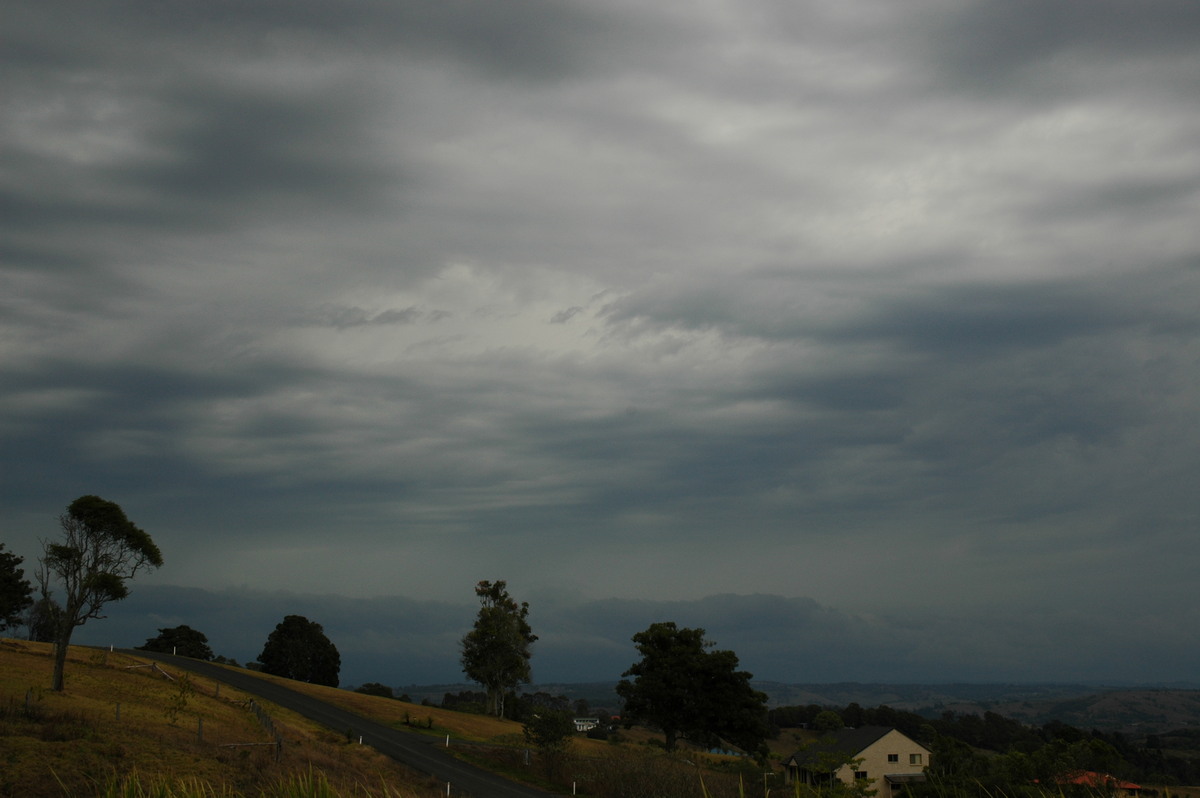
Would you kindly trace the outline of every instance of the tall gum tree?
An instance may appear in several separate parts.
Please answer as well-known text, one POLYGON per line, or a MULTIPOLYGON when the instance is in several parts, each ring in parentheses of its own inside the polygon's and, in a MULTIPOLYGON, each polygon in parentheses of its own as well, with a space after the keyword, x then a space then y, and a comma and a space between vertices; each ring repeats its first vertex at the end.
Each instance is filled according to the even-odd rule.
POLYGON ((485 580, 478 583, 475 589, 481 605, 474 627, 462 640, 462 670, 469 678, 483 686, 487 692, 488 712, 502 717, 504 712, 504 695, 521 684, 529 683, 531 676, 531 646, 538 638, 533 634, 527 619, 529 608, 527 602, 518 603, 508 595, 506 581, 500 580, 493 583, 485 580))
POLYGON ((55 691, 63 691, 65 664, 69 645, 74 629, 90 619, 104 618, 101 611, 107 603, 124 599, 130 593, 126 582, 141 571, 161 567, 163 560, 161 553, 149 535, 130 521, 119 505, 94 495, 85 495, 73 501, 59 519, 62 536, 61 542, 44 541, 38 577, 43 598, 49 599, 52 584, 57 584, 63 592, 54 628, 55 656, 52 687, 55 691))

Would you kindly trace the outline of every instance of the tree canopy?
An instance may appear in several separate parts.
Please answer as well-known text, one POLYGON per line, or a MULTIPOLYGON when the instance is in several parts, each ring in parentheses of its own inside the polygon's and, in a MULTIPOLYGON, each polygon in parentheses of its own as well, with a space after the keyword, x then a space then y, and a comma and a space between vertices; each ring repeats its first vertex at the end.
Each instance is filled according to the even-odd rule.
POLYGON ((258 659, 264 672, 305 682, 337 687, 339 682, 340 666, 340 654, 332 642, 327 638, 321 625, 298 615, 288 615, 271 632, 258 659))
POLYGON ((42 594, 31 606, 27 615, 26 623, 29 640, 44 643, 53 643, 56 638, 61 608, 55 601, 46 594, 42 594))
POLYGON ((105 617, 100 613, 107 603, 124 599, 130 593, 126 582, 142 570, 160 567, 163 561, 161 553, 149 535, 130 521, 120 506, 94 495, 85 495, 73 501, 59 519, 63 542, 44 541, 44 550, 38 575, 42 598, 48 601, 55 583, 63 589, 63 598, 55 614, 55 660, 53 690, 63 690, 65 664, 68 647, 73 630, 90 619, 105 617))
POLYGON ((493 583, 485 580, 478 583, 475 589, 481 605, 474 627, 462 638, 462 671, 471 679, 485 687, 488 699, 487 712, 500 716, 504 715, 504 694, 521 684, 528 683, 531 677, 531 646, 538 638, 533 634, 527 619, 529 608, 527 602, 518 603, 508 595, 506 582, 502 580, 493 583))
POLYGON ((713 745, 719 740, 724 740, 746 751, 761 755, 768 730, 765 695, 750 686, 751 673, 738 670, 738 657, 730 650, 712 650, 713 644, 705 639, 704 629, 680 628, 673 622, 655 623, 632 638, 643 658, 625 672, 618 685, 617 692, 625 702, 622 715, 627 725, 638 720, 663 730, 666 750, 674 750, 678 739, 684 738, 701 745, 713 745))
POLYGON ((523 724, 523 733, 525 741, 537 748, 548 777, 553 778, 561 766, 565 755, 569 751, 576 729, 572 712, 542 707, 535 710, 523 724))
POLYGON ((160 628, 158 637, 147 639, 144 645, 140 646, 142 650, 165 653, 173 653, 181 656, 208 661, 213 659, 213 653, 208 644, 207 637, 202 633, 186 625, 181 625, 173 628, 160 628))
POLYGON ((4 544, 0 542, 0 631, 24 624, 23 614, 33 603, 31 582, 24 578, 24 571, 20 566, 24 558, 4 550, 4 544))
POLYGON ((375 682, 367 682, 354 689, 354 692, 367 695, 370 695, 395 699, 394 691, 392 687, 375 682))
POLYGON ((841 717, 838 713, 831 710, 826 710, 817 714, 812 723, 812 728, 818 732, 836 732, 842 729, 846 725, 841 717))

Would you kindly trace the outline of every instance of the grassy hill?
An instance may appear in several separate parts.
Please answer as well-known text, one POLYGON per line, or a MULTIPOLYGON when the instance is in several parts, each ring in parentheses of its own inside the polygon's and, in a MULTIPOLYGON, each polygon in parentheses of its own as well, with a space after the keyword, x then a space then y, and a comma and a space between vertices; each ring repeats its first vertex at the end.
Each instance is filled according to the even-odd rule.
MULTIPOLYGON (((78 647, 71 648, 63 693, 51 692, 52 646, 0 638, 0 798, 433 798, 444 795, 444 786, 407 769, 343 733, 334 732, 258 698, 272 729, 250 707, 250 696, 216 682, 121 653, 78 647)), ((746 761, 690 751, 684 757, 670 758, 650 742, 656 736, 638 729, 623 733, 620 744, 576 737, 566 767, 552 774, 541 761, 524 758, 522 726, 518 723, 256 674, 387 724, 421 730, 438 738, 451 737, 453 753, 488 768, 569 795, 578 783, 580 794, 599 796, 625 795, 631 787, 650 794, 701 795, 699 773, 711 798, 738 796, 738 775, 746 761)), ((796 741, 778 741, 791 751, 796 741)))
MULTIPOLYGON (((329 730, 267 702, 259 702, 272 729, 250 707, 250 697, 223 684, 121 653, 78 647, 71 649, 64 693, 49 691, 52 670, 51 645, 4 639, 0 641, 0 798, 149 798, 433 798, 444 794, 444 785, 405 768, 344 734, 329 730)), ((620 745, 578 738, 573 743, 569 778, 558 789, 570 795, 573 779, 580 779, 580 794, 617 795, 631 782, 652 785, 653 794, 700 795, 698 775, 703 769, 706 789, 715 797, 738 795, 737 774, 762 779, 747 762, 689 752, 675 760, 664 757, 648 731, 623 731, 620 745)), ((544 777, 538 764, 523 761, 522 727, 517 723, 257 674, 379 721, 452 739, 455 753, 492 769, 537 783, 544 777)), ((1081 697, 1058 695, 1042 701, 986 701, 987 709, 1030 722, 1050 716, 1083 728, 1137 722, 1139 728, 1186 729, 1200 717, 1200 691, 1130 690, 1081 697)), ((777 759, 806 743, 803 732, 787 730, 769 745, 777 759)), ((1200 733, 1163 736, 1164 747, 1192 750, 1200 746, 1200 733)))
MULTIPOLYGON (((330 786, 327 795, 423 798, 441 795, 441 786, 364 746, 268 703, 259 702, 283 742, 281 747, 250 706, 250 697, 223 685, 177 671, 147 665, 148 661, 95 649, 71 648, 64 693, 51 692, 51 646, 5 639, 0 641, 0 796, 16 798, 80 798, 104 794, 104 790, 132 776, 142 785, 206 784, 207 792, 189 791, 185 795, 299 795, 296 785, 312 780, 330 786)), ((491 719, 460 716, 448 728, 443 711, 324 688, 312 688, 352 703, 365 699, 395 711, 402 722, 405 710, 440 733, 479 739, 520 731, 519 725, 491 719)))

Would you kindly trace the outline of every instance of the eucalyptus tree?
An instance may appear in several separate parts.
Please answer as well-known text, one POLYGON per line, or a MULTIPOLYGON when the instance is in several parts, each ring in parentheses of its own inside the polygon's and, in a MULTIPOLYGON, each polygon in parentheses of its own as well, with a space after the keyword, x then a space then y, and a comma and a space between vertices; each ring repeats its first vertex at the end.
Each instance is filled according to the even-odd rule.
POLYGON ((54 634, 55 654, 52 687, 55 691, 63 691, 65 664, 69 645, 74 629, 89 620, 106 617, 100 614, 106 604, 126 598, 129 592, 127 582, 140 571, 161 567, 163 560, 161 553, 150 536, 130 521, 120 506, 94 495, 85 495, 73 501, 59 519, 62 536, 61 542, 43 541, 43 554, 37 576, 43 599, 49 602, 54 584, 62 588, 63 596, 54 615, 54 634))
POLYGON ((474 627, 461 640, 462 652, 461 663, 464 674, 485 688, 487 695, 487 713, 503 717, 505 694, 531 679, 531 644, 537 640, 527 620, 529 609, 527 602, 518 603, 508 595, 506 581, 489 582, 485 580, 478 583, 474 591, 482 603, 474 627))

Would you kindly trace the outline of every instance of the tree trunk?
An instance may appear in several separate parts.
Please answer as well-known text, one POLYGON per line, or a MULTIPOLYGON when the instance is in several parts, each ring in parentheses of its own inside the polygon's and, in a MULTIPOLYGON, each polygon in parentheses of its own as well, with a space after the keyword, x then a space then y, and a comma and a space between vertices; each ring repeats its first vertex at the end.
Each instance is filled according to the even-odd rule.
POLYGON ((69 644, 75 625, 71 623, 70 618, 67 614, 67 609, 63 608, 61 616, 58 620, 55 639, 54 659, 54 668, 52 680, 52 690, 59 692, 64 691, 65 673, 65 665, 69 648, 69 644))
POLYGON ((55 642, 54 658, 54 667, 52 681, 52 690, 60 692, 64 691, 64 679, 65 665, 69 643, 69 638, 65 640, 61 638, 55 642))
POLYGON ((504 717, 504 704, 505 692, 503 688, 493 688, 489 690, 489 697, 492 705, 490 710, 492 714, 499 718, 504 717))

